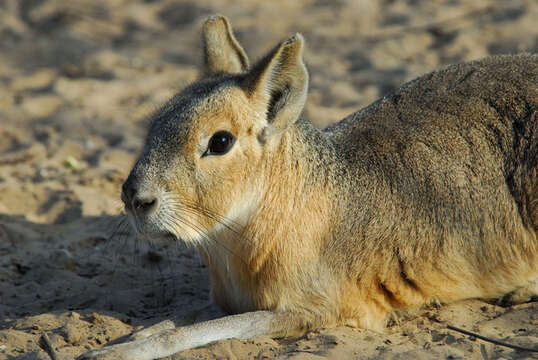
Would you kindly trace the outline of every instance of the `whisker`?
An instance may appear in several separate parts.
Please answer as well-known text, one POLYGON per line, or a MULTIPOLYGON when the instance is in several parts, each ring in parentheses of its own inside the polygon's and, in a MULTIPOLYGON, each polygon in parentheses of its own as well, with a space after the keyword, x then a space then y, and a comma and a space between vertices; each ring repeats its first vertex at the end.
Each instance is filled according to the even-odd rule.
MULTIPOLYGON (((192 201, 184 200, 178 200, 176 196, 172 196, 168 193, 164 193, 164 197, 170 207, 175 211, 171 211, 172 215, 170 216, 175 220, 180 222, 183 224, 188 226, 206 239, 216 244, 241 260, 247 266, 247 262, 234 252, 216 239, 212 238, 205 229, 199 225, 194 224, 186 219, 179 217, 176 213, 186 212, 198 215, 203 215, 215 221, 231 232, 233 235, 246 242, 252 243, 252 240, 247 237, 241 232, 234 228, 232 225, 236 225, 239 227, 238 223, 218 213, 193 203, 192 201)), ((198 245, 203 245, 203 243, 197 242, 198 245)))
POLYGON ((111 234, 110 233, 107 240, 109 241, 113 239, 120 231, 125 225, 127 223, 127 219, 126 216, 121 216, 115 225, 115 227, 111 234))
POLYGON ((124 216, 119 222, 115 232, 109 237, 109 241, 105 247, 105 252, 111 254, 112 258, 111 260, 113 264, 112 273, 116 273, 118 265, 120 254, 117 250, 112 251, 108 251, 108 247, 113 243, 112 240, 117 234, 119 239, 118 240, 121 248, 124 248, 130 233, 127 231, 129 227, 129 223, 128 222, 127 217, 124 216))
POLYGON ((236 224, 238 227, 242 227, 238 223, 222 215, 201 206, 192 204, 187 201, 177 201, 173 200, 171 205, 176 207, 180 211, 189 211, 195 214, 201 214, 217 222, 233 233, 235 235, 241 239, 252 244, 252 240, 244 235, 242 232, 236 229, 228 223, 236 224))
MULTIPOLYGON (((177 251, 181 251, 179 249, 180 244, 187 247, 191 251, 198 249, 198 252, 202 251, 208 255, 206 243, 198 238, 193 238, 190 236, 186 239, 179 238, 176 232, 180 232, 177 230, 178 226, 178 222, 183 226, 193 227, 186 225, 182 219, 176 219, 177 215, 175 213, 168 217, 165 221, 164 226, 170 233, 174 237, 177 251)), ((206 238, 204 233, 194 229, 193 230, 197 233, 200 238, 206 238)), ((206 256, 209 262, 209 256, 206 256)), ((211 239, 207 240, 211 242, 211 239)), ((208 266, 211 264, 207 264, 208 266)))
POLYGON ((204 210, 203 208, 185 205, 181 208, 178 208, 178 210, 188 211, 191 213, 197 214, 201 214, 211 219, 216 221, 220 224, 224 226, 228 229, 238 234, 239 234, 239 230, 234 229, 233 227, 227 224, 225 218, 223 219, 204 210))
MULTIPOLYGON (((169 276, 172 280, 175 276, 174 272, 174 268, 173 268, 176 263, 173 261, 173 257, 171 255, 169 246, 165 246, 164 248, 166 256, 168 262, 169 276)), ((176 281, 172 281, 168 283, 170 284, 170 286, 169 290, 170 294, 170 298, 174 298, 176 294, 176 281)), ((164 270, 161 275, 163 279, 163 281, 167 278, 164 273, 164 270)))
POLYGON ((222 220, 226 221, 227 224, 235 225, 235 226, 240 227, 239 228, 243 226, 239 223, 223 215, 204 207, 203 207, 196 203, 188 200, 186 199, 181 199, 180 203, 185 206, 187 206, 194 209, 202 211, 206 214, 214 216, 222 220))
MULTIPOLYGON (((149 251, 146 259, 149 263, 151 270, 157 269, 158 274, 156 278, 154 278, 154 271, 150 272, 151 279, 150 280, 152 293, 156 295, 159 294, 162 300, 159 305, 158 296, 153 296, 149 301, 153 302, 152 306, 156 308, 161 305, 165 305, 166 301, 166 287, 164 277, 160 263, 160 260, 154 261, 149 258, 149 251)), ((150 251, 156 254, 158 253, 157 248, 154 243, 153 240, 148 237, 145 238, 148 240, 149 250, 150 251)))
MULTIPOLYGON (((140 266, 141 264, 140 255, 141 251, 140 246, 141 243, 140 238, 140 234, 137 234, 134 239, 134 247, 133 260, 133 264, 136 266, 140 266)), ((143 237, 145 238, 146 241, 147 239, 147 237, 143 237)))
POLYGON ((248 263, 240 256, 233 251, 228 247, 217 240, 213 238, 202 229, 198 225, 194 224, 186 219, 174 214, 170 216, 175 220, 179 222, 184 225, 189 227, 193 230, 204 239, 211 241, 217 245, 221 247, 232 255, 238 258, 245 266, 248 263))
POLYGON ((104 252, 108 253, 109 248, 113 242, 113 240, 118 234, 120 237, 120 242, 122 238, 121 236, 125 234, 126 231, 128 226, 128 222, 126 217, 125 216, 121 216, 115 225, 115 227, 111 234, 108 236, 104 247, 104 252))

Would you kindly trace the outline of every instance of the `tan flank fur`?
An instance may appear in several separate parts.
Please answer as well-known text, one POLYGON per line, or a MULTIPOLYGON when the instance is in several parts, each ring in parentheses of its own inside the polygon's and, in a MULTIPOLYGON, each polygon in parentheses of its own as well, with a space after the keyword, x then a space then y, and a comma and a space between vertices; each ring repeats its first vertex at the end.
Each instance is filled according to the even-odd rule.
POLYGON ((133 336, 132 341, 91 351, 79 359, 154 359, 220 339, 294 335, 317 327, 350 326, 382 330, 391 313, 415 309, 432 302, 446 303, 471 298, 496 299, 514 302, 526 301, 538 291, 538 55, 497 56, 454 66, 422 76, 325 130, 317 129, 301 116, 307 95, 308 75, 303 59, 303 38, 300 33, 281 43, 251 68, 225 17, 209 17, 204 26, 205 77, 179 93, 155 114, 143 151, 123 187, 122 197, 129 217, 137 232, 152 237, 170 236, 196 245, 210 271, 212 299, 224 310, 234 315, 177 329, 171 322, 161 323, 133 336))

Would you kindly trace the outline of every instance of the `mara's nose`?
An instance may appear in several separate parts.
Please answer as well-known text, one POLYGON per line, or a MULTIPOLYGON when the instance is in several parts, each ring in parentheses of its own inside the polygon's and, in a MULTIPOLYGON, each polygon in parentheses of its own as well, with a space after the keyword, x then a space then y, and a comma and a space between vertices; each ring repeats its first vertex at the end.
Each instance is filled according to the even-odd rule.
POLYGON ((122 191, 121 198, 124 203, 127 210, 129 210, 138 215, 148 215, 157 208, 157 204, 158 202, 157 197, 151 194, 138 192, 134 183, 128 179, 122 186, 122 191))

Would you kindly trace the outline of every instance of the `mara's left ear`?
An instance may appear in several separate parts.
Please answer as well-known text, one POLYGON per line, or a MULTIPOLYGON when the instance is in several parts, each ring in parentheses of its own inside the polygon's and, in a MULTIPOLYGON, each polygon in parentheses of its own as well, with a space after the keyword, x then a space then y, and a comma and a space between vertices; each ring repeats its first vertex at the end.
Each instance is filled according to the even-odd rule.
POLYGON ((273 131, 280 132, 285 130, 298 119, 303 109, 307 97, 308 81, 308 73, 303 61, 303 38, 301 34, 296 34, 276 47, 251 70, 245 79, 245 87, 253 103, 265 112, 267 120, 273 131))
POLYGON ((234 36, 229 22, 226 17, 220 15, 216 15, 208 18, 205 22, 203 28, 203 35, 204 55, 205 69, 206 75, 213 75, 219 73, 238 73, 247 72, 249 65, 249 60, 243 49, 234 36))

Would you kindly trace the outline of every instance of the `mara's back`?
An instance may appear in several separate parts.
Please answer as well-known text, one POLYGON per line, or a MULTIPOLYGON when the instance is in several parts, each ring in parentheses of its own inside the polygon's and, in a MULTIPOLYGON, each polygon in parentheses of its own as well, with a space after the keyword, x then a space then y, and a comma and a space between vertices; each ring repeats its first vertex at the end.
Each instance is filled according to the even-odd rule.
POLYGON ((360 254, 378 252, 388 274, 396 270, 423 283, 421 290, 425 295, 431 291, 446 301, 455 293, 460 297, 494 297, 514 288, 513 284, 523 283, 528 274, 536 271, 538 247, 536 236, 538 219, 538 55, 519 55, 494 57, 459 65, 425 75, 326 130, 336 147, 336 151, 347 165, 345 180, 349 185, 347 214, 354 218, 355 238, 357 251, 348 258, 350 267, 364 267, 360 260, 360 254), (421 273, 437 274, 437 280, 445 282, 446 292, 432 276, 422 279, 421 273))

